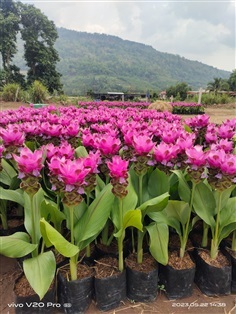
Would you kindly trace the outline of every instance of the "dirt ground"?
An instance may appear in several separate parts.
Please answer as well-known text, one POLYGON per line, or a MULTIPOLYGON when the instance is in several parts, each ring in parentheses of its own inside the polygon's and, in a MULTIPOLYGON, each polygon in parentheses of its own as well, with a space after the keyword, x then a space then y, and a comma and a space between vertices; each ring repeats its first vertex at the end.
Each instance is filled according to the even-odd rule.
MULTIPOLYGON (((208 297, 202 294, 200 290, 195 285, 192 296, 181 300, 168 300, 163 292, 159 293, 156 301, 149 303, 132 303, 127 300, 124 304, 114 310, 105 312, 109 314, 154 314, 152 313, 161 314, 202 314, 206 313, 221 314, 236 314, 236 294, 232 295, 216 297, 208 297)), ((0 255, 0 314, 13 314, 15 313, 14 309, 10 306, 14 301, 13 287, 14 281, 20 274, 20 268, 16 260, 5 257, 0 255)), ((221 123, 228 119, 236 118, 236 103, 228 105, 205 107, 205 113, 210 116, 210 121, 216 123, 221 123)), ((29 106, 28 104, 8 103, 0 102, 0 111, 18 108, 20 105, 29 106)), ((102 312, 97 310, 94 303, 92 303, 87 312, 87 314, 97 314, 102 312)), ((184 119, 191 116, 183 116, 184 119)))

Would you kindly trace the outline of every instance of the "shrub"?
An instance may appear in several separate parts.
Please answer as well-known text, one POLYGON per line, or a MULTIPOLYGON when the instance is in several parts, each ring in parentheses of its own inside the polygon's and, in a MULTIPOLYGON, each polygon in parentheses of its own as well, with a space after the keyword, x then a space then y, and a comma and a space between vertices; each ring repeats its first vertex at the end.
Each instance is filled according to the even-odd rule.
POLYGON ((9 83, 11 84, 6 84, 3 89, 2 95, 2 99, 5 101, 18 101, 22 100, 20 98, 22 93, 20 85, 15 83, 9 83))
POLYGON ((30 96, 30 100, 34 103, 44 103, 47 98, 49 94, 48 89, 40 82, 36 80, 37 81, 34 81, 29 90, 30 96))
POLYGON ((163 112, 165 111, 172 112, 173 108, 172 105, 167 102, 163 101, 155 101, 155 102, 149 105, 148 108, 149 109, 154 109, 159 112, 163 112))

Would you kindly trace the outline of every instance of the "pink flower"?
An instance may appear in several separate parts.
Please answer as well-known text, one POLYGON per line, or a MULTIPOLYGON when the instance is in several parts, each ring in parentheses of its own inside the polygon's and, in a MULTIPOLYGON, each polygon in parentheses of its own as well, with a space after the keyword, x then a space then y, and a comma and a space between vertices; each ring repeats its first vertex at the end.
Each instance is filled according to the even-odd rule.
POLYGON ((218 136, 221 138, 227 139, 231 139, 233 137, 234 133, 233 129, 228 125, 226 124, 222 124, 218 129, 218 136))
POLYGON ((109 155, 113 155, 117 153, 119 151, 121 143, 119 139, 114 137, 110 135, 104 135, 98 139, 97 140, 97 146, 101 153, 101 154, 106 156, 109 155))
POLYGON ((128 168, 129 162, 121 159, 123 158, 117 155, 112 157, 112 161, 110 163, 108 160, 107 165, 110 171, 110 175, 111 177, 119 180, 119 183, 123 183, 126 181, 128 168))
POLYGON ((222 149, 216 151, 215 150, 211 150, 206 153, 207 161, 208 166, 214 168, 218 168, 220 169, 222 164, 224 163, 226 155, 225 151, 222 149))
POLYGON ((186 154, 188 158, 186 162, 186 163, 190 163, 192 166, 196 167, 200 167, 204 165, 205 165, 206 159, 206 157, 204 151, 202 150, 202 146, 198 145, 195 146, 191 148, 186 149, 186 154))
POLYGON ((58 176, 60 173, 60 165, 66 162, 66 158, 64 156, 61 158, 57 156, 52 156, 51 160, 50 161, 49 163, 48 161, 48 167, 50 171, 50 173, 54 176, 58 176))
POLYGON ((168 164, 171 160, 172 159, 176 158, 178 151, 178 147, 177 145, 169 144, 164 143, 166 142, 161 142, 158 146, 154 148, 154 157, 156 161, 161 163, 165 165, 169 165, 168 164))
POLYGON ((226 174, 227 175, 236 175, 236 155, 230 154, 226 155, 225 158, 224 163, 221 164, 221 169, 222 173, 226 174))
POLYGON ((60 179, 64 182, 65 186, 65 190, 69 192, 76 188, 77 190, 78 188, 79 193, 82 192, 82 187, 85 183, 85 179, 86 175, 90 172, 90 169, 86 169, 84 166, 84 162, 83 159, 77 159, 75 160, 67 160, 63 163, 60 164, 59 169, 60 173, 59 174, 60 179))
POLYGON ((135 151, 138 155, 147 155, 153 149, 154 145, 150 136, 145 135, 141 136, 134 135, 133 138, 133 142, 132 144, 135 151))
POLYGON ((233 142, 228 140, 229 139, 222 139, 217 143, 211 144, 210 148, 212 149, 210 150, 214 150, 223 149, 226 153, 230 153, 233 149, 233 142))
POLYGON ((23 132, 15 125, 8 125, 8 126, 5 130, 3 129, 0 130, 0 135, 2 138, 5 146, 22 146, 25 140, 25 136, 23 132))
POLYGON ((88 156, 84 158, 84 166, 85 168, 90 170, 90 173, 98 173, 98 169, 97 169, 99 164, 101 163, 101 159, 99 151, 98 151, 95 153, 91 152, 90 151, 88 156))
POLYGON ((13 154, 13 158, 14 158, 18 165, 19 172, 19 178, 24 178, 26 174, 32 175, 36 177, 40 175, 40 172, 43 167, 43 153, 42 149, 36 150, 33 153, 29 148, 25 147, 20 151, 20 156, 13 154))

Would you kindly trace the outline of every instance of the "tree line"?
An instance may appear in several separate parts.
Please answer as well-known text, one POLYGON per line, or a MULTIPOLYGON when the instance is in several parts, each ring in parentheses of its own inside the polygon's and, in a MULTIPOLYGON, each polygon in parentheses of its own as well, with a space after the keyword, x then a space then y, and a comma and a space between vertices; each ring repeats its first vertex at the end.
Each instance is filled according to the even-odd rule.
POLYGON ((55 91, 62 92, 61 75, 57 70, 56 65, 60 60, 57 50, 53 47, 58 36, 56 27, 53 21, 49 21, 47 17, 38 9, 34 6, 29 4, 25 4, 11 0, 0 0, 0 50, 2 62, 2 70, 0 67, 0 81, 4 81, 5 84, 14 83, 20 84, 23 88, 29 86, 35 81, 40 81, 43 85, 47 86, 48 91, 51 93, 55 91), (13 63, 13 59, 17 51, 17 39, 20 35, 24 43, 24 59, 28 69, 26 78, 20 71, 20 68, 13 63))

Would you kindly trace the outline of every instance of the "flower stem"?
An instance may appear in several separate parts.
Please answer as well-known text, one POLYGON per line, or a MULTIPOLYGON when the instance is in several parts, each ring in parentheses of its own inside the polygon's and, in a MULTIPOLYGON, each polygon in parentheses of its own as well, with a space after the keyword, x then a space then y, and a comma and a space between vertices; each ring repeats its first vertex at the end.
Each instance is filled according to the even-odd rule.
MULTIPOLYGON (((34 195, 30 195, 31 209, 31 219, 32 229, 31 238, 32 244, 37 244, 36 239, 36 229, 35 214, 37 210, 35 203, 35 200, 34 195)), ((34 257, 38 256, 38 247, 31 253, 32 257, 34 257)))
MULTIPOLYGON (((77 262, 79 254, 79 253, 74 256, 70 258, 70 272, 71 280, 77 280, 77 262)), ((73 206, 71 206, 69 207, 70 217, 70 222, 71 240, 71 244, 75 244, 74 235, 74 210, 73 206)))
MULTIPOLYGON (((145 232, 142 232, 138 230, 137 233, 138 237, 137 238, 137 261, 140 265, 143 261, 143 240, 145 232)), ((142 196, 143 192, 143 175, 139 175, 138 178, 138 186, 139 190, 138 201, 138 206, 140 206, 143 202, 143 194, 142 196)))
POLYGON ((232 243, 231 247, 232 251, 235 251, 236 253, 236 230, 234 231, 233 232, 232 243))
POLYGON ((203 220, 203 233, 201 246, 202 248, 206 248, 208 244, 208 237, 209 225, 207 225, 203 220))
POLYGON ((2 224, 2 226, 4 230, 8 230, 7 214, 7 201, 5 200, 0 200, 0 208, 1 206, 0 212, 0 216, 2 224))
POLYGON ((183 226, 183 237, 181 243, 180 254, 180 258, 183 258, 186 250, 187 241, 188 241, 189 232, 189 228, 191 217, 191 215, 193 207, 193 202, 195 190, 197 184, 194 181, 193 183, 191 195, 190 204, 189 203, 190 208, 189 215, 185 226, 183 226))
POLYGON ((217 214, 215 228, 215 233, 214 231, 213 237, 211 243, 211 249, 210 254, 212 259, 216 259, 218 254, 219 238, 219 231, 220 215, 222 199, 222 193, 223 192, 219 191, 219 197, 217 207, 217 214))
MULTIPOLYGON (((119 264, 119 271, 121 271, 122 272, 124 268, 123 251, 123 247, 124 233, 125 233, 124 230, 118 238, 118 246, 119 264)), ((120 229, 122 229, 123 223, 123 202, 122 198, 118 198, 119 204, 119 217, 120 229)))

